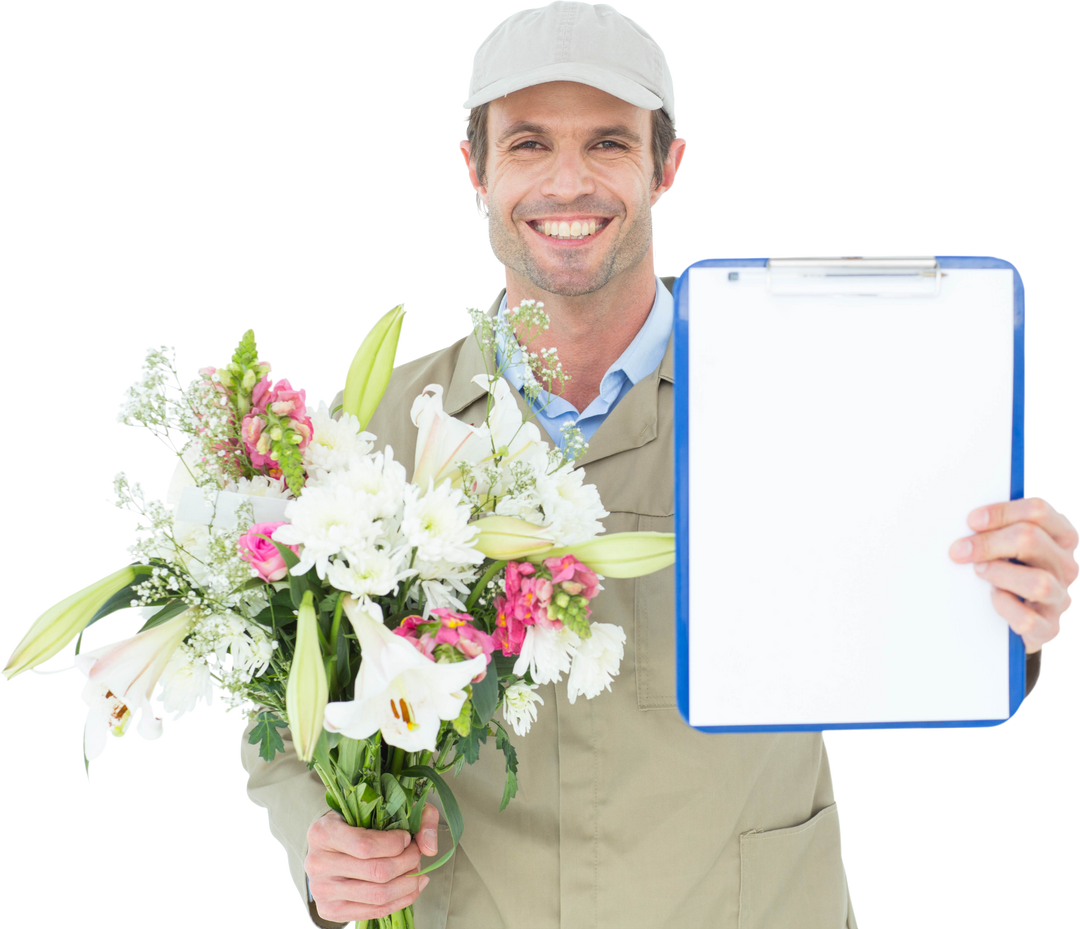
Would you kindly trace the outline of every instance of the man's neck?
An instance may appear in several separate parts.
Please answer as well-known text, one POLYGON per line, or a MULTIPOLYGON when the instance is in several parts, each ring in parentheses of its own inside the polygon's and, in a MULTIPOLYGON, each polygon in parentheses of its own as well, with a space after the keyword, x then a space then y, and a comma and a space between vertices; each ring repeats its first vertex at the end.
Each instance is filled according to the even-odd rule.
POLYGON ((603 376, 634 339, 648 317, 657 294, 651 250, 638 266, 621 274, 596 292, 574 297, 546 293, 512 271, 507 270, 507 307, 512 308, 529 299, 541 300, 550 319, 550 328, 533 339, 527 347, 532 352, 554 347, 568 379, 561 395, 581 413, 598 396, 603 376))

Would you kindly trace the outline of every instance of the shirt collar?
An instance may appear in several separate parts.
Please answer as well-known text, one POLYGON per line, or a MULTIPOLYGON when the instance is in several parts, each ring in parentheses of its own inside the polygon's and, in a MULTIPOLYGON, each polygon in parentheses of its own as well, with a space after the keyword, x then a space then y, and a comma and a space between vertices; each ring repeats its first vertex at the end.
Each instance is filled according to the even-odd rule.
MULTIPOLYGON (((656 291, 653 305, 645 322, 629 345, 610 367, 601 380, 601 392, 614 375, 623 375, 633 386, 657 369, 664 358, 672 330, 674 318, 674 305, 673 296, 659 278, 655 278, 656 291)), ((498 341, 498 359, 500 363, 509 356, 513 362, 507 366, 504 376, 515 390, 521 391, 524 383, 521 373, 521 350, 516 341, 511 347, 500 337, 498 341)), ((505 292, 498 308, 498 318, 503 319, 508 308, 505 292)))

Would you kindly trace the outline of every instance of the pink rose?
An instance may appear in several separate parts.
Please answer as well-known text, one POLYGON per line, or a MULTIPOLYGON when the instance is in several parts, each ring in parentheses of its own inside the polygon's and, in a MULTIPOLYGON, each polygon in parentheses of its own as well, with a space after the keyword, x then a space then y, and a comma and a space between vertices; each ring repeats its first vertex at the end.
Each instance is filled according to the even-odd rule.
MULTIPOLYGON (((287 573, 287 566, 284 559, 270 538, 278 527, 285 524, 284 522, 254 524, 237 542, 241 558, 249 563, 264 581, 271 582, 283 579, 287 573)), ((288 548, 298 555, 298 546, 291 544, 288 548)))

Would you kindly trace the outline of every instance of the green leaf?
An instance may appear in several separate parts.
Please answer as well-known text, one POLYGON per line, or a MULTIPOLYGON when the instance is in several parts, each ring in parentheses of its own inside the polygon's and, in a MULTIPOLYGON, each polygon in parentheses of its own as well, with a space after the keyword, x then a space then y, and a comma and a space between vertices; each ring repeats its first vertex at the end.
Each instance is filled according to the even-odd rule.
POLYGON ((473 764, 479 759, 480 743, 486 743, 487 735, 487 726, 478 724, 473 726, 468 736, 460 738, 457 744, 457 757, 463 757, 468 764, 473 764))
POLYGON ((365 752, 366 742, 349 738, 344 736, 340 736, 337 747, 338 753, 338 767, 350 780, 355 785, 362 766, 365 752))
POLYGON ((139 631, 142 632, 160 625, 170 619, 189 609, 189 604, 182 600, 173 600, 157 612, 146 621, 139 631))
POLYGON ((408 828, 409 832, 415 835, 419 830, 421 825, 423 811, 426 804, 426 799, 430 788, 426 785, 422 792, 414 801, 409 813, 408 822, 408 828))
POLYGON ((498 689, 498 676, 489 665, 487 672, 482 680, 472 684, 472 703, 479 717, 481 725, 486 725, 493 715, 497 706, 499 694, 498 689))
MULTIPOLYGON (((136 579, 112 595, 94 614, 86 625, 87 627, 102 618, 120 609, 130 608, 132 599, 135 597, 134 586, 142 582, 142 577, 136 577, 136 579)), ((131 566, 138 576, 152 573, 153 565, 144 565, 136 563, 131 566)))
POLYGON ((498 678, 502 679, 513 675, 513 668, 517 660, 517 656, 506 656, 499 649, 492 653, 492 659, 491 664, 495 666, 498 678))
POLYGON ((286 727, 286 723, 274 712, 262 711, 256 717, 256 724, 249 736, 249 744, 260 744, 259 755, 266 761, 270 763, 278 752, 284 752, 284 746, 282 738, 276 729, 286 727))
POLYGON ((453 843, 451 849, 433 864, 416 873, 423 874, 433 871, 449 860, 455 851, 463 831, 464 823, 460 809, 451 789, 443 778, 431 767, 424 765, 416 765, 402 771, 403 776, 427 778, 433 783, 443 807, 443 811, 452 836, 453 843))
POLYGON ((386 816, 392 818, 407 805, 408 800, 397 778, 393 774, 384 773, 380 780, 383 795, 386 801, 386 816))
POLYGON ((338 800, 335 793, 334 793, 328 789, 325 792, 325 801, 328 807, 344 817, 342 810, 339 805, 338 800))
POLYGON ((500 807, 500 812, 507 806, 509 802, 516 794, 518 785, 517 776, 518 763, 516 750, 510 741, 507 733, 501 725, 496 724, 496 746, 503 751, 506 763, 506 779, 502 801, 500 807))
MULTIPOLYGON (((329 754, 330 747, 328 740, 329 733, 324 729, 321 731, 314 750, 313 759, 314 763, 327 772, 332 772, 334 767, 329 754)), ((323 782, 329 786, 329 783, 325 778, 323 782)))

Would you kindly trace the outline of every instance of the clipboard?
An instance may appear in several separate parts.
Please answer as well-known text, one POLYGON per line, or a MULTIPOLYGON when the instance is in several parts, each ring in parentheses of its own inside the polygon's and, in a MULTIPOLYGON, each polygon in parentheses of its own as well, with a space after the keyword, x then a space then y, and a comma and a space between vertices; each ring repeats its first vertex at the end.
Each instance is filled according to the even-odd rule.
POLYGON ((992 608, 988 583, 947 556, 951 542, 970 533, 966 515, 978 505, 1023 497, 1024 293, 1020 275, 1010 263, 996 258, 725 259, 696 262, 675 284, 676 693, 679 710, 688 725, 705 732, 819 731, 823 729, 993 726, 1014 715, 1025 694, 1025 652, 1022 640, 992 608))

